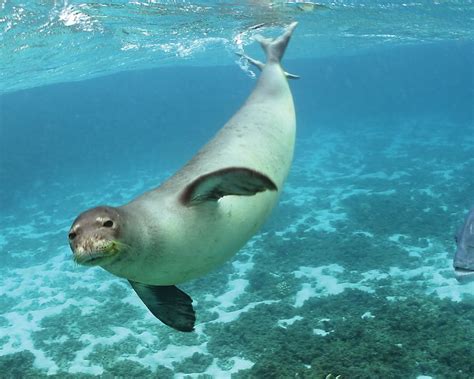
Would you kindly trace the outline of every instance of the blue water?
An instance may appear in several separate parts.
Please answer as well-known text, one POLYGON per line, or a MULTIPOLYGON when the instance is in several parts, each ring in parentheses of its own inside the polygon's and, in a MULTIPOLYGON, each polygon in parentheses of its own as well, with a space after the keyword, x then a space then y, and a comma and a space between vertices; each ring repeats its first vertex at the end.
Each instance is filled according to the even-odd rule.
POLYGON ((303 12, 290 5, 250 2, 238 7, 180 2, 120 2, 116 7, 70 2, 28 8, 16 2, 3 4, 1 45, 10 53, 0 56, 0 271, 0 377, 150 377, 324 378, 330 374, 347 378, 474 378, 474 283, 459 285, 452 272, 453 236, 474 201, 474 64, 472 30, 472 2, 415 3, 347 2, 326 3, 329 9, 303 12), (294 163, 279 205, 263 229, 229 262, 204 277, 180 286, 196 300, 197 332, 184 335, 165 326, 152 317, 125 282, 99 269, 74 265, 66 235, 75 216, 98 204, 120 205, 160 183, 182 166, 239 108, 256 82, 235 61, 233 51, 242 48, 259 55, 248 31, 242 46, 233 42, 243 27, 267 21, 271 24, 258 32, 273 34, 291 18, 301 21, 284 59, 285 69, 302 77, 290 83, 295 100, 298 128, 294 163), (169 52, 162 45, 173 42, 189 48, 185 53, 175 45, 169 52), (119 49, 133 42, 141 49, 119 49), (89 17, 70 18, 78 10, 89 17), (159 47, 146 45, 159 36, 159 47), (155 21, 160 13, 164 23, 155 21))

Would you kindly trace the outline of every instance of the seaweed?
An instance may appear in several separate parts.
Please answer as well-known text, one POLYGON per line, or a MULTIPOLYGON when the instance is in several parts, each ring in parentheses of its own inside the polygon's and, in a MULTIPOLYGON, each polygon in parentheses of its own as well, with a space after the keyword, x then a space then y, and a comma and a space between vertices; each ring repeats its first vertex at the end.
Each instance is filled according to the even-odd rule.
POLYGON ((175 363, 174 366, 175 372, 186 373, 190 374, 191 373, 200 373, 204 372, 209 365, 211 365, 213 358, 211 355, 204 354, 195 352, 192 356, 185 359, 178 363, 175 363))
POLYGON ((26 377, 31 377, 40 375, 42 373, 40 371, 33 368, 34 356, 32 353, 26 350, 20 352, 2 356, 0 356, 0 372, 7 377, 11 378, 20 379, 26 377))
POLYGON ((252 368, 233 375, 237 378, 276 377, 298 377, 317 378, 333 373, 352 378, 383 377, 402 377, 413 378, 421 374, 445 377, 462 378, 474 371, 472 344, 474 337, 474 304, 459 304, 429 296, 425 296, 392 302, 387 302, 384 296, 373 295, 357 290, 347 290, 339 295, 318 299, 314 298, 307 301, 300 310, 294 313, 304 315, 303 319, 285 328, 276 327, 277 317, 286 317, 271 305, 261 305, 243 315, 232 325, 215 326, 214 337, 208 344, 209 351, 216 356, 224 356, 238 352, 256 363, 252 368), (314 332, 315 327, 325 330, 329 333, 323 336, 314 332), (446 319, 447 309, 456 310, 455 314, 446 319), (362 317, 368 310, 374 316, 362 317))

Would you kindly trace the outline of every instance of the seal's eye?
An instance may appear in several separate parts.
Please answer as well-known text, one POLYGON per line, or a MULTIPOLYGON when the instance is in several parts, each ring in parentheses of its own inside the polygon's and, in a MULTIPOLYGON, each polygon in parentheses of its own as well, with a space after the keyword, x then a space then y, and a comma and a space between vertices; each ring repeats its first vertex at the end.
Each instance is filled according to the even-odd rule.
POLYGON ((109 228, 114 226, 112 225, 114 225, 112 220, 108 220, 104 222, 103 225, 103 226, 109 228))
POLYGON ((68 235, 68 237, 71 241, 72 240, 78 235, 74 232, 70 232, 68 235))

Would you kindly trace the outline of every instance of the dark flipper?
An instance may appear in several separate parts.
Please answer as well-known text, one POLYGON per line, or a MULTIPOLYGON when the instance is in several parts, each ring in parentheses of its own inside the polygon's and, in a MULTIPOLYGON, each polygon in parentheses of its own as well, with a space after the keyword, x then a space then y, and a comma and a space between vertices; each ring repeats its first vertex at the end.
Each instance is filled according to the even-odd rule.
POLYGON ((140 298, 155 317, 167 325, 177 330, 184 332, 190 332, 194 330, 194 324, 196 319, 194 310, 192 306, 192 299, 185 293, 174 286, 157 286, 149 285, 128 280, 140 298))
POLYGON ((181 200, 184 205, 190 206, 199 204, 208 201, 218 201, 222 196, 233 195, 237 195, 250 196, 262 191, 269 190, 276 191, 277 187, 271 179, 263 174, 251 169, 239 167, 231 167, 229 168, 221 169, 201 176, 187 186, 181 196, 181 200))

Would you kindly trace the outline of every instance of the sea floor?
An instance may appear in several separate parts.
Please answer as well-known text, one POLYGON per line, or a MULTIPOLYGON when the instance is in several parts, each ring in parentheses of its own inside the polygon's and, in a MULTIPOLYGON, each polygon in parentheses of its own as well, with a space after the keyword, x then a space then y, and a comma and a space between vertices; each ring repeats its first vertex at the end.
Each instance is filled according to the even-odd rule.
POLYGON ((154 185, 170 173, 156 173, 146 167, 129 171, 124 177, 104 176, 86 191, 74 183, 47 181, 35 184, 35 190, 13 211, 2 212, 0 219, 0 247, 3 264, 0 269, 0 372, 6 377, 31 377, 172 378, 293 378, 324 378, 329 374, 346 378, 474 378, 474 283, 459 285, 453 275, 452 258, 455 248, 453 236, 474 200, 474 125, 455 125, 443 120, 425 118, 416 120, 367 120, 346 128, 318 127, 311 137, 298 138, 294 165, 279 206, 266 226, 231 261, 205 277, 181 286, 195 301, 197 322, 196 333, 178 333, 160 323, 151 315, 126 282, 98 268, 85 268, 73 264, 66 236, 74 214, 100 203, 121 204, 154 185))

